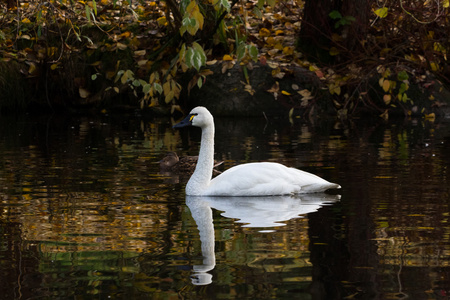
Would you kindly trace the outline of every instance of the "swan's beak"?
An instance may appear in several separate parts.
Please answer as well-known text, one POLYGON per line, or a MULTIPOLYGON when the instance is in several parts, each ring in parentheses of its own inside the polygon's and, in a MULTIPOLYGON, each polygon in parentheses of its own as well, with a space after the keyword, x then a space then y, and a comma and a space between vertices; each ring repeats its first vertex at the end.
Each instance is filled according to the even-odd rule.
POLYGON ((174 125, 173 128, 180 128, 188 126, 191 126, 192 124, 193 117, 196 115, 192 114, 189 114, 187 117, 180 122, 174 125))

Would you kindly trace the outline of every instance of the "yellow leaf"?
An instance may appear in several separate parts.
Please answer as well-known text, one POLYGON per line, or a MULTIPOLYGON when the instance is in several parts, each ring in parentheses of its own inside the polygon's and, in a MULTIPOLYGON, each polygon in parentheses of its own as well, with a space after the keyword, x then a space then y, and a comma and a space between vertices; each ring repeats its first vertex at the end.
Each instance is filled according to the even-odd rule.
POLYGON ((340 95, 341 91, 341 87, 339 86, 337 86, 334 90, 334 91, 336 95, 340 95))
POLYGON ((341 91, 341 89, 339 85, 334 85, 336 84, 331 83, 328 88, 329 88, 329 92, 332 94, 340 95, 341 91))
POLYGON ((276 30, 275 33, 276 36, 281 35, 285 34, 284 33, 284 31, 282 30, 276 30))
POLYGON ((425 114, 425 116, 424 116, 426 120, 433 121, 434 121, 436 116, 435 117, 435 113, 431 113, 429 114, 425 114))
POLYGON ((22 23, 28 24, 32 22, 27 18, 24 18, 22 21, 22 23))
POLYGON ((125 38, 127 38, 131 36, 131 32, 129 31, 127 31, 123 33, 120 35, 120 37, 125 38))
POLYGON ((37 71, 37 67, 35 63, 31 62, 30 61, 29 66, 28 72, 30 75, 34 75, 37 71))
POLYGON ((116 74, 116 72, 114 71, 107 71, 106 74, 105 78, 106 76, 106 78, 111 80, 116 74))
POLYGON ((387 105, 390 103, 391 99, 391 95, 387 94, 385 94, 383 98, 384 103, 387 105))
POLYGON ((277 67, 276 69, 273 69, 271 73, 274 78, 277 78, 282 79, 284 77, 285 73, 286 72, 282 72, 280 69, 280 68, 277 67))
POLYGON ((163 90, 165 95, 168 95, 170 93, 171 89, 171 85, 169 81, 166 81, 163 85, 163 90))
POLYGON ((283 45, 280 43, 282 42, 278 43, 273 46, 275 50, 276 49, 279 50, 283 50, 283 45))
POLYGON ((58 63, 55 63, 50 66, 51 70, 54 70, 58 68, 58 63))
POLYGON ((450 1, 448 0, 444 0, 443 5, 444 8, 449 8, 450 4, 450 1))
POLYGON ((284 90, 283 90, 280 92, 284 95, 290 96, 291 94, 288 92, 284 90))
POLYGON ((309 67, 309 71, 315 72, 313 71, 319 70, 319 68, 318 67, 314 65, 310 65, 309 67))
POLYGON ((199 12, 201 11, 197 11, 193 12, 193 18, 198 22, 198 26, 201 30, 203 27, 204 22, 204 18, 203 15, 199 12))
POLYGON ((196 3, 195 1, 191 1, 187 7, 186 8, 186 12, 189 13, 190 13, 195 10, 196 6, 197 6, 198 9, 198 7, 196 3))
POLYGON ((284 47, 283 50, 283 54, 288 55, 292 55, 294 52, 294 48, 290 46, 286 46, 288 47, 284 47))
POLYGON ((51 57, 57 53, 59 49, 55 47, 48 47, 47 49, 47 53, 48 57, 51 57))
POLYGON ((430 62, 430 66, 433 72, 434 71, 438 71, 439 69, 438 65, 434 62, 430 62))
POLYGON ((269 36, 266 40, 266 43, 270 46, 274 45, 276 42, 274 38, 269 36))
POLYGON ((157 22, 159 26, 165 26, 167 24, 166 17, 161 17, 157 19, 157 22))
POLYGON ((174 97, 174 92, 173 90, 169 92, 165 97, 165 101, 167 104, 171 102, 174 97))
POLYGON ((223 56, 223 61, 231 61, 234 59, 229 55, 227 54, 223 56))
POLYGON ((269 30, 265 28, 261 28, 259 32, 260 37, 266 37, 270 36, 270 32, 269 30))
POLYGON ((385 18, 386 17, 388 13, 388 9, 387 7, 383 7, 383 8, 378 9, 373 12, 377 15, 377 16, 381 18, 385 18))
POLYGON ((331 47, 329 53, 331 56, 335 56, 339 54, 340 53, 338 49, 335 47, 331 47))
POLYGON ((122 75, 121 79, 121 83, 124 84, 126 83, 129 78, 128 77, 129 73, 127 72, 126 72, 122 75))
POLYGON ((384 80, 382 87, 385 92, 388 92, 389 90, 390 85, 390 81, 388 80, 384 80))

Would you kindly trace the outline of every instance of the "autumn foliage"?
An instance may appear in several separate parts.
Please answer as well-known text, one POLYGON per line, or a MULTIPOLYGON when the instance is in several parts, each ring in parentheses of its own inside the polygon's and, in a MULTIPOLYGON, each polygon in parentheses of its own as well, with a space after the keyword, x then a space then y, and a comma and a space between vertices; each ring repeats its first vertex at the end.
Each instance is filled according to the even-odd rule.
POLYGON ((21 76, 21 86, 26 85, 34 92, 28 101, 53 106, 100 106, 110 102, 136 104, 142 108, 164 106, 179 109, 177 101, 181 94, 207 84, 211 65, 221 64, 222 73, 237 64, 241 65, 244 85, 240 87, 251 93, 254 89, 248 74, 255 64, 270 65, 274 78, 281 80, 289 67, 298 66, 315 73, 323 84, 320 93, 327 92, 329 97, 318 97, 317 93, 294 85, 290 91, 273 88, 267 91, 275 97, 297 95, 299 105, 306 108, 319 99, 333 102, 338 112, 349 115, 358 107, 366 106, 380 113, 399 107, 409 114, 415 101, 408 94, 412 82, 426 88, 437 82, 450 83, 450 71, 448 65, 449 33, 449 0, 425 1, 404 0, 397 2, 385 1, 369 2, 367 18, 363 20, 335 9, 324 16, 332 29, 323 33, 329 44, 312 46, 322 49, 328 58, 315 57, 313 53, 302 52, 297 37, 302 25, 305 2, 301 0, 289 1, 263 0, 254 1, 222 0, 110 1, 106 0, 80 1, 52 0, 48 1, 19 1, 19 8, 4 3, 0 17, 0 50, 2 54, 0 65, 0 89, 11 91, 17 78, 9 79, 5 74, 14 71, 21 76), (189 83, 180 82, 180 74, 189 74, 189 83), (359 34, 363 25, 365 37, 359 34))

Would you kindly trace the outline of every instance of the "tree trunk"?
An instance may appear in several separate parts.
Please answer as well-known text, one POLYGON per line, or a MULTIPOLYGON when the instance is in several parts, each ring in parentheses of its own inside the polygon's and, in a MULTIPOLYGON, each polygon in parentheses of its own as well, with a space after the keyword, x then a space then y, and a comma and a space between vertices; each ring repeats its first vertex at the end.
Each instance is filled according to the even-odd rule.
POLYGON ((361 45, 360 41, 364 39, 368 30, 371 4, 374 0, 360 0, 356 1, 350 0, 307 0, 305 5, 298 45, 299 49, 307 55, 315 59, 324 63, 328 63, 332 62, 332 56, 330 56, 330 50, 333 46, 338 50, 354 51, 358 49, 361 45), (335 26, 340 19, 332 19, 329 14, 334 11, 339 12, 343 18, 353 17, 355 19, 348 23, 335 26), (333 33, 342 36, 340 40, 333 39, 333 33))

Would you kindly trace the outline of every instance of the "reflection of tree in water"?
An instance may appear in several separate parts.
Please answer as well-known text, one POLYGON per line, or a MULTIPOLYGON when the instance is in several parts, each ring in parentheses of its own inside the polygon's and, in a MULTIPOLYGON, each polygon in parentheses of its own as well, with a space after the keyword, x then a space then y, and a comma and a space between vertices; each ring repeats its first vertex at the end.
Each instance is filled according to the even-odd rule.
POLYGON ((316 270, 316 291, 326 292, 328 297, 345 294, 373 296, 385 293, 380 297, 420 297, 424 291, 437 294, 447 294, 450 287, 445 279, 439 280, 437 274, 448 279, 449 231, 446 225, 449 221, 449 191, 450 181, 445 171, 449 163, 442 150, 449 147, 445 143, 445 136, 450 136, 450 131, 437 124, 425 121, 394 124, 375 124, 370 127, 354 127, 345 145, 336 151, 336 167, 343 175, 340 182, 341 186, 354 186, 342 196, 349 201, 341 211, 332 213, 329 218, 336 220, 343 235, 342 240, 333 239, 335 228, 330 226, 314 226, 312 222, 316 222, 312 216, 310 226, 311 230, 320 228, 322 232, 312 234, 320 237, 319 245, 313 246, 312 256, 316 270), (326 240, 327 246, 320 246, 320 240, 326 240))
MULTIPOLYGON (((307 219, 297 219, 271 233, 264 233, 222 217, 214 209, 216 267, 208 273, 214 276, 210 287, 232 288, 240 295, 275 296, 287 289, 300 292, 342 296, 381 293, 406 293, 414 296, 413 289, 443 295, 449 291, 448 244, 448 202, 449 129, 447 125, 425 121, 385 124, 364 122, 327 124, 316 127, 303 123, 276 123, 263 119, 249 122, 218 121, 217 158, 225 160, 226 167, 246 161, 273 160, 316 173, 343 185, 343 201, 309 215, 307 219)), ((103 252, 108 253, 139 253, 138 259, 111 258, 110 264, 126 266, 115 274, 119 276, 135 276, 135 283, 143 292, 156 288, 167 293, 190 284, 190 256, 198 238, 188 213, 183 211, 184 184, 167 184, 167 177, 160 176, 157 161, 169 150, 183 154, 197 151, 197 131, 191 130, 182 132, 172 131, 166 121, 161 125, 138 121, 111 123, 94 119, 50 119, 35 123, 31 121, 5 122, 0 128, 0 149, 3 155, 0 167, 0 179, 2 183, 0 224, 7 247, 2 253, 6 265, 14 264, 17 268, 4 273, 13 274, 8 282, 17 282, 14 276, 27 272, 14 263, 21 260, 31 267, 45 262, 49 277, 57 275, 57 268, 52 270, 52 260, 62 259, 53 265, 74 263, 61 257, 70 258, 73 253, 103 252), (188 141, 181 150, 180 136, 188 141), (137 262, 137 270, 128 265, 137 262)), ((66 271, 77 279, 88 271, 72 272, 68 266, 66 271)))

